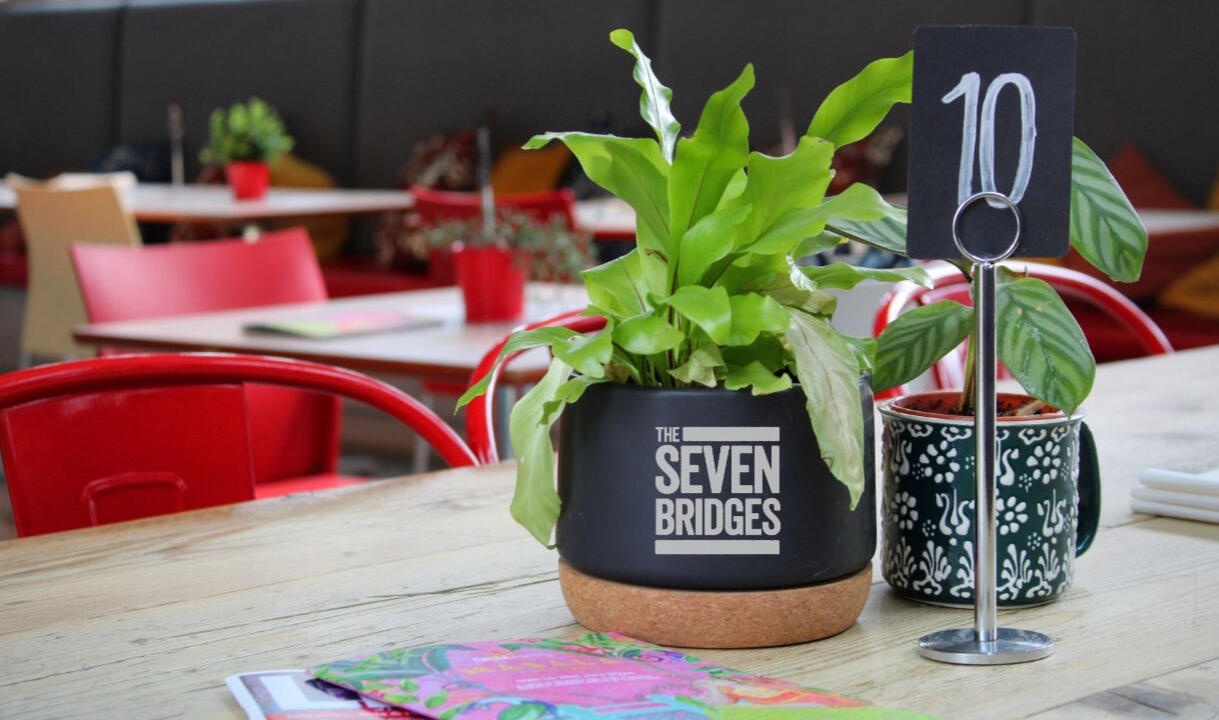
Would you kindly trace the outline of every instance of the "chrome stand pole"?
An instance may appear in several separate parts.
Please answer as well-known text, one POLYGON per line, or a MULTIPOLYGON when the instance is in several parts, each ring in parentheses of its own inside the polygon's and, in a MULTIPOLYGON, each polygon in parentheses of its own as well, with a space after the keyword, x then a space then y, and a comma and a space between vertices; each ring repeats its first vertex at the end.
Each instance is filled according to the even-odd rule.
POLYGON ((1020 241, 1020 214, 1014 203, 1002 193, 982 192, 967 198, 958 208, 953 220, 953 236, 959 252, 973 262, 975 285, 975 324, 974 335, 976 364, 975 381, 975 520, 974 577, 975 610, 974 627, 940 631, 919 638, 920 654, 930 659, 947 663, 973 665, 994 665, 1026 662, 1050 656, 1054 642, 1045 634, 1019 629, 997 627, 997 562, 995 505, 996 493, 997 426, 996 380, 997 368, 995 304, 997 263, 1014 253, 1020 241), (998 255, 986 255, 972 251, 962 242, 957 230, 958 221, 966 208, 982 199, 1006 205, 1016 220, 1016 231, 1010 246, 998 255))

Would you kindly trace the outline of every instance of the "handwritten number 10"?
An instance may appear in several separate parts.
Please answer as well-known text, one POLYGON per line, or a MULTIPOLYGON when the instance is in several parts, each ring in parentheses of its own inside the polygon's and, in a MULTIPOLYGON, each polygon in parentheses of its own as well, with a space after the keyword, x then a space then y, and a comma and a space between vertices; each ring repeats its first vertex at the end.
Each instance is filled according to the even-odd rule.
MULTIPOLYGON (((962 203, 975 192, 973 186, 974 155, 976 150, 982 191, 998 192, 995 177, 995 114, 999 93, 1008 84, 1015 86, 1020 95, 1021 131, 1017 170, 1012 188, 1008 196, 1013 203, 1019 203, 1027 190, 1032 170, 1036 133, 1034 92, 1027 77, 1019 73, 1006 73, 998 75, 989 85, 982 103, 979 135, 978 102, 981 78, 975 71, 963 74, 959 83, 942 98, 943 104, 950 104, 958 98, 963 98, 964 108, 961 152, 958 183, 958 203, 962 203)), ((990 199, 991 206, 1002 207, 1002 203, 990 199)))

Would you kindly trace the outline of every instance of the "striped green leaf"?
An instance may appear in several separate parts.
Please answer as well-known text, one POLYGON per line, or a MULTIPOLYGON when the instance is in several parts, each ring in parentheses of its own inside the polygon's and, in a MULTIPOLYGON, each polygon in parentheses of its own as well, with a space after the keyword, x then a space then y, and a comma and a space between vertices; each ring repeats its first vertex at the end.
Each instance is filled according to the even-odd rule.
POLYGON ((1116 281, 1133 282, 1139 278, 1148 243, 1147 232, 1135 210, 1105 165, 1085 143, 1075 137, 1072 153, 1070 244, 1090 263, 1116 281))
POLYGON ((1074 411, 1089 394, 1095 374, 1095 362, 1083 333, 1075 319, 1055 291, 1045 281, 1027 277, 1009 281, 1001 280, 996 290, 997 349, 999 358, 1030 395, 1070 413, 1074 411))
POLYGON ((891 206, 893 211, 890 215, 877 220, 867 221, 858 221, 836 218, 826 223, 826 231, 830 234, 860 242, 875 247, 902 255, 906 255, 906 209, 898 206, 891 206))
POLYGON ((970 333, 973 323, 973 310, 955 301, 945 301, 907 311, 886 327, 877 339, 876 355, 873 367, 873 389, 878 392, 901 385, 914 379, 930 368, 938 360, 958 346, 970 333))

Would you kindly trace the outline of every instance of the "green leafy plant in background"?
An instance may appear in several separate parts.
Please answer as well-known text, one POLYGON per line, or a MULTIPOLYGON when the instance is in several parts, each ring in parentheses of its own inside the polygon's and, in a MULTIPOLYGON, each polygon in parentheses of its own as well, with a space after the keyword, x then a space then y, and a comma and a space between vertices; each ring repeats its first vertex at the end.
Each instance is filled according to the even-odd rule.
POLYGON ((246 103, 237 103, 227 110, 220 108, 215 109, 210 116, 208 141, 200 153, 200 161, 209 164, 225 164, 235 161, 257 161, 272 162, 291 150, 294 144, 293 138, 286 133, 282 120, 274 108, 259 98, 252 98, 246 103))
POLYGON ((521 212, 506 210, 496 214, 489 236, 482 220, 452 220, 440 223, 424 231, 423 235, 428 246, 439 249, 450 249, 458 246, 471 247, 501 247, 515 253, 523 265, 527 263, 530 279, 543 282, 571 282, 585 269, 594 264, 591 237, 569 229, 565 219, 557 216, 543 223, 521 212))
MULTIPOLYGON (((881 341, 844 335, 830 325, 836 300, 827 290, 848 290, 864 280, 930 282, 922 267, 880 270, 845 265, 801 266, 795 261, 851 239, 900 254, 905 252, 905 210, 884 201, 873 188, 857 183, 836 196, 826 197, 834 151, 871 133, 895 103, 910 102, 913 54, 877 60, 828 95, 791 153, 777 158, 749 150, 748 122, 739 104, 755 84, 751 64, 733 82, 709 97, 693 133, 684 137, 670 107, 672 91, 661 83, 629 30, 614 30, 610 41, 635 57, 634 78, 642 90, 639 111, 657 138, 630 138, 574 132, 552 132, 534 137, 524 147, 537 148, 557 139, 567 145, 592 180, 630 204, 636 212, 637 247, 627 255, 582 273, 590 301, 587 313, 606 317, 605 329, 588 335, 553 326, 513 334, 500 357, 530 347, 549 347, 554 357, 545 376, 513 408, 508 429, 518 464, 512 516, 546 545, 560 510, 549 430, 566 405, 577 401, 589 386, 609 381, 659 387, 719 387, 761 395, 786 390, 798 381, 822 456, 855 504, 863 490, 865 454, 859 382, 862 372, 873 372, 878 390, 905 382, 961 342, 969 310, 941 305, 906 315, 881 341), (919 334, 911 330, 920 319, 935 331, 919 334)), ((1094 226, 1096 217, 1109 213, 1115 184, 1105 171, 1074 191, 1090 206, 1081 218, 1094 226)), ((1093 256, 1110 257, 1113 243, 1100 230, 1072 232, 1093 256)), ((459 399, 459 407, 487 389, 485 376, 459 399)), ((1004 295, 1025 297, 1024 280, 1004 283, 1004 295)), ((1047 310, 1041 294, 1029 311, 1052 315, 1061 302, 1047 310)), ((1136 275, 1138 252, 1123 256, 1136 275)), ((1040 350, 1049 338, 1040 334, 1029 341, 1040 350)), ((1035 396, 1044 382, 1025 384, 1035 396)))

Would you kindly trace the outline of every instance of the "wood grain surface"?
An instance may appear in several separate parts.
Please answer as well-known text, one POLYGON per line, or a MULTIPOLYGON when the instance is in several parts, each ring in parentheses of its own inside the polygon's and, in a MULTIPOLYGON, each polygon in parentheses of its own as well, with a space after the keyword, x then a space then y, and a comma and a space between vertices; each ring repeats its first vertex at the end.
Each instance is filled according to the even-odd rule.
MULTIPOLYGON (((501 465, 439 473, 0 543, 0 718, 241 718, 222 680, 230 673, 306 665, 410 644, 579 632, 559 595, 554 554, 540 547, 507 517, 513 467, 501 465)), ((1101 367, 1087 410, 1099 445, 1105 490, 1103 527, 1093 547, 1078 561, 1075 585, 1059 603, 1000 614, 1001 622, 1049 633, 1057 642, 1056 654, 1040 663, 977 669, 937 664, 917 657, 915 639, 926 632, 970 623, 970 612, 926 607, 902 600, 877 581, 860 621, 841 635, 815 643, 762 650, 702 651, 698 655, 725 665, 822 687, 887 706, 903 707, 949 718, 1214 717, 1219 698, 1219 526, 1130 513, 1128 493, 1141 467, 1158 466, 1190 471, 1219 465, 1218 347, 1101 367)))

